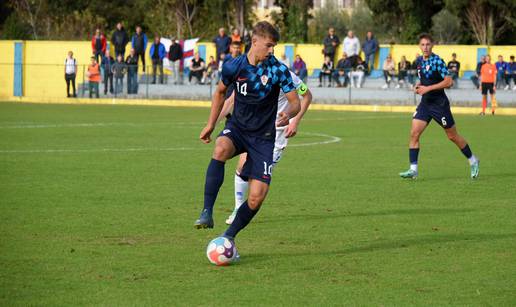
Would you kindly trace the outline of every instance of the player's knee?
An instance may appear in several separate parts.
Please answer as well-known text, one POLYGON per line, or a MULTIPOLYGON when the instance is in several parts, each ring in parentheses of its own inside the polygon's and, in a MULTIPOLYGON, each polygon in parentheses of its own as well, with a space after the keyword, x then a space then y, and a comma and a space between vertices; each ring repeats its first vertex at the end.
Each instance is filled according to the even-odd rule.
POLYGON ((253 210, 255 210, 259 208, 263 202, 265 195, 264 195, 257 193, 250 193, 248 197, 248 206, 253 210))
POLYGON ((226 148, 222 146, 219 145, 215 147, 213 154, 213 158, 220 161, 224 161, 228 159, 229 154, 229 150, 226 148))
POLYGON ((458 137, 457 133, 451 132, 447 132, 447 136, 450 141, 455 142, 458 140, 458 137))
POLYGON ((420 138, 421 132, 417 130, 413 129, 414 130, 411 130, 410 136, 412 140, 418 140, 420 138))

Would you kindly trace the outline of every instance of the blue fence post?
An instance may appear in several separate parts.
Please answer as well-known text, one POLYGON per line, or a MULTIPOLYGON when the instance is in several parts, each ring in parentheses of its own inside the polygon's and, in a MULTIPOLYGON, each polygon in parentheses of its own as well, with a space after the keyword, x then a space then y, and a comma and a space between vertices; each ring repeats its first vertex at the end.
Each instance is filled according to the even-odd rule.
POLYGON ((374 69, 374 66, 373 69, 370 75, 371 77, 376 78, 383 76, 382 67, 383 63, 387 57, 390 53, 390 47, 380 47, 377 63, 376 61, 374 65, 380 69, 374 69))
POLYGON ((204 59, 205 63, 208 63, 208 59, 206 57, 206 45, 202 44, 199 44, 198 47, 198 52, 200 57, 204 59))
MULTIPOLYGON (((290 65, 292 66, 294 62, 294 45, 285 45, 285 48, 284 53, 286 57, 289 61, 290 65)), ((290 66, 289 68, 291 68, 290 66)))
POLYGON ((478 49, 477 47, 477 63, 480 62, 482 56, 484 56, 488 54, 488 52, 487 48, 483 48, 479 47, 478 49))
POLYGON ((21 42, 15 42, 14 45, 14 87, 13 92, 14 96, 19 97, 23 96, 23 43, 21 42))

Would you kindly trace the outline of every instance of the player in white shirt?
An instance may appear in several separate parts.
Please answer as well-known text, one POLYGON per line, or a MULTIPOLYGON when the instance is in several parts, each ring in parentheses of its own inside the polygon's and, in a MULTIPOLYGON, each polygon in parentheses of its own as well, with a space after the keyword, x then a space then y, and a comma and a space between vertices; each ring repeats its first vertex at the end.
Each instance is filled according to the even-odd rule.
MULTIPOLYGON (((290 71, 293 82, 299 95, 302 95, 301 106, 301 110, 295 117, 291 119, 288 126, 280 127, 276 127, 276 133, 275 146, 273 156, 273 167, 280 161, 282 154, 288 143, 288 138, 293 137, 297 134, 297 128, 302 118, 306 112, 312 100, 312 94, 303 81, 294 73, 290 71)), ((237 210, 245 201, 248 188, 248 183, 247 178, 240 177, 240 173, 247 157, 246 152, 240 155, 235 175, 235 209, 226 221, 228 225, 232 223, 236 215, 237 210)), ((220 116, 219 121, 230 114, 233 108, 234 98, 234 93, 226 100, 220 116)), ((284 112, 288 105, 287 98, 281 90, 278 99, 278 107, 277 114, 284 112)))

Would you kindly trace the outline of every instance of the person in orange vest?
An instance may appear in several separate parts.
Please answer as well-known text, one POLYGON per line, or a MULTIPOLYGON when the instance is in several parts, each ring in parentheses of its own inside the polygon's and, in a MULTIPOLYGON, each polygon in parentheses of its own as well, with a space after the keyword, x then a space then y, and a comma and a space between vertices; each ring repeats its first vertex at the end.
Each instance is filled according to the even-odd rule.
POLYGON ((91 63, 88 67, 87 75, 89 80, 89 97, 92 98, 93 92, 94 90, 97 98, 99 98, 99 83, 101 78, 100 75, 100 68, 95 58, 95 56, 91 56, 91 63))
POLYGON ((491 63, 491 58, 488 54, 485 59, 487 60, 481 67, 480 73, 481 85, 480 87, 482 95, 482 111, 479 115, 485 115, 485 110, 487 106, 487 93, 489 92, 491 96, 491 112, 494 116, 497 105, 496 97, 495 96, 496 88, 497 70, 495 65, 491 63))

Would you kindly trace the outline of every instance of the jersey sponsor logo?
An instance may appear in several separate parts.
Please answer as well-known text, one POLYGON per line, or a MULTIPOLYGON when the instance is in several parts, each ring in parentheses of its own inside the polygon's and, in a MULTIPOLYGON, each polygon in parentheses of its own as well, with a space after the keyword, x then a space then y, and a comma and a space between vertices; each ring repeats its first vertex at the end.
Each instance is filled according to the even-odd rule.
POLYGON ((239 77, 238 76, 237 81, 245 81, 248 79, 244 77, 239 77))
POLYGON ((265 86, 267 83, 269 79, 267 75, 262 75, 261 78, 261 83, 265 86))
POLYGON ((225 134, 227 134, 231 132, 231 130, 229 129, 224 129, 222 133, 225 134))

